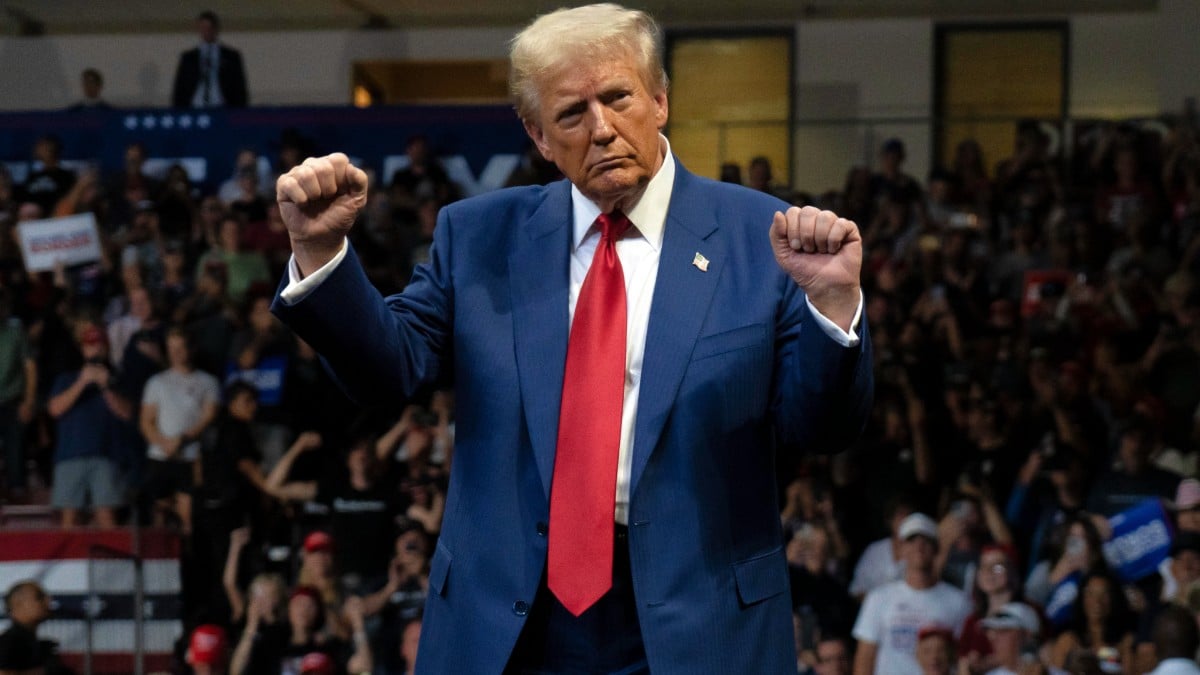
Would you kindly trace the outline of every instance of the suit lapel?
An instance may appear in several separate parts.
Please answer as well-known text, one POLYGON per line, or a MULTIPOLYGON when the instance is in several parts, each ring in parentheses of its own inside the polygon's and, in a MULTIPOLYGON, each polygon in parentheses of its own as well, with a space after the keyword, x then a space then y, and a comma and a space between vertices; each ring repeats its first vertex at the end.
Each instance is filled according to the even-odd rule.
POLYGON ((569 327, 568 302, 571 211, 569 183, 563 181, 549 187, 546 199, 525 224, 525 233, 518 233, 516 247, 509 258, 509 275, 513 317, 515 350, 522 402, 532 447, 548 500, 554 462, 569 327))
POLYGON ((719 226, 698 183, 681 165, 677 165, 677 176, 670 203, 647 332, 634 441, 630 491, 631 498, 649 458, 662 433, 721 274, 725 257, 721 239, 711 236, 719 226), (709 261, 705 272, 695 264, 697 252, 709 261))

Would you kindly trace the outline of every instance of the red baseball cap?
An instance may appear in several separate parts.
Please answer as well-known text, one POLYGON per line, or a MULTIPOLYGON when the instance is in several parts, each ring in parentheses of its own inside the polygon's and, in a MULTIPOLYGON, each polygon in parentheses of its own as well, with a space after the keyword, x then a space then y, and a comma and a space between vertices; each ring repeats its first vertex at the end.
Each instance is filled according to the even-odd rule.
POLYGON ((319 652, 312 652, 304 656, 301 660, 299 669, 300 675, 333 675, 334 671, 334 665, 330 657, 323 653, 319 652))
POLYGON ((107 338, 103 330, 95 325, 88 325, 80 335, 80 344, 107 344, 107 338))
POLYGON ((327 533, 319 530, 315 530, 307 535, 304 540, 303 547, 306 552, 314 552, 323 551, 332 552, 334 548, 334 539, 327 533))
POLYGON ((930 637, 938 636, 942 637, 951 642, 954 640, 952 631, 945 627, 937 625, 927 625, 920 628, 918 632, 918 642, 922 641, 930 637))
POLYGON ((193 632, 189 643, 188 654, 188 662, 192 664, 223 665, 226 657, 227 639, 224 629, 219 626, 211 624, 204 624, 196 628, 193 632))

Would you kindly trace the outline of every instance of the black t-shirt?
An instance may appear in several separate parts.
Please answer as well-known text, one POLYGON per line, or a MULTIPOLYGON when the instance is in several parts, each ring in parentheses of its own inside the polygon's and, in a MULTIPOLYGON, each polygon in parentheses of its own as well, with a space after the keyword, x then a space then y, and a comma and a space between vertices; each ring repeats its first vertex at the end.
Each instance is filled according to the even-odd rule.
POLYGON ((23 200, 37 203, 42 208, 44 217, 50 217, 58 201, 69 192, 76 180, 76 174, 59 166, 30 173, 20 191, 23 200))
POLYGON ((249 658, 249 662, 245 672, 257 675, 298 675, 300 662, 305 655, 315 652, 325 653, 335 663, 335 673, 339 674, 345 673, 344 666, 349 656, 347 643, 335 638, 330 638, 320 642, 311 639, 303 644, 293 644, 290 638, 290 627, 285 622, 260 627, 255 637, 249 658))
POLYGON ((244 504, 254 490, 237 467, 243 459, 258 463, 263 459, 257 447, 250 423, 232 418, 226 411, 215 426, 206 432, 203 438, 200 457, 203 481, 197 488, 197 496, 202 499, 211 507, 244 504))
POLYGON ((346 545, 337 545, 335 554, 342 574, 355 574, 367 579, 384 576, 394 545, 393 532, 400 511, 396 493, 387 487, 394 483, 386 477, 381 477, 367 490, 358 490, 351 486, 346 475, 342 473, 333 479, 320 481, 316 501, 328 508, 330 527, 335 541, 346 545))
POLYGON ((8 630, 0 634, 0 670, 22 671, 42 667, 47 675, 69 675, 72 671, 62 666, 57 655, 58 644, 51 640, 39 640, 35 632, 22 625, 13 623, 8 630))

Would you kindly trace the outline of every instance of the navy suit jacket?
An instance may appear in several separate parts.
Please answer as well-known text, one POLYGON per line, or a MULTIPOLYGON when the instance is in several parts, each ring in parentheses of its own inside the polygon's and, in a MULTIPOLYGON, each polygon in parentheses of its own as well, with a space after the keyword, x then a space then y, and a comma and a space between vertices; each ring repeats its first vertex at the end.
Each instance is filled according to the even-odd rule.
MULTIPOLYGON (((225 107, 233 108, 246 107, 248 103, 247 82, 241 55, 238 50, 219 44, 218 75, 219 86, 225 107)), ((178 108, 190 108, 202 75, 198 47, 183 52, 180 56, 173 84, 172 95, 172 106, 178 108)))
MULTIPOLYGON (((807 451, 838 451, 858 435, 868 414, 872 391, 870 345, 864 320, 859 347, 843 348, 823 333, 809 314, 801 289, 777 266, 767 235, 773 214, 787 205, 761 193, 697 177, 679 166, 671 199, 649 321, 634 441, 628 540, 639 619, 653 673, 795 673, 795 653, 774 466, 777 439, 807 451), (710 261, 706 272, 692 264, 696 252, 710 261)), ((316 348, 348 391, 358 398, 407 397, 419 387, 445 375, 453 378, 457 399, 456 444, 442 532, 431 559, 430 584, 417 665, 419 673, 501 673, 517 639, 545 568, 551 480, 568 334, 568 265, 572 228, 570 186, 564 181, 542 187, 511 188, 453 204, 441 210, 429 264, 418 268, 404 293, 384 299, 370 286, 353 253, 309 296, 293 306, 275 302, 276 313, 316 348)))

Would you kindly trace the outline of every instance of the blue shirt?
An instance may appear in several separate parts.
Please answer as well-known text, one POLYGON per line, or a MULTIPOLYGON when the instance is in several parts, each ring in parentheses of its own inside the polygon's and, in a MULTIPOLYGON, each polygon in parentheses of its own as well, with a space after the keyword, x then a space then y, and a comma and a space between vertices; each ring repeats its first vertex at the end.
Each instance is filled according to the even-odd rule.
MULTIPOLYGON (((103 457, 116 458, 116 435, 118 430, 119 420, 108 407, 99 388, 95 385, 89 385, 70 408, 57 419, 54 462, 87 457, 103 457)), ((50 395, 55 396, 70 388, 80 374, 79 370, 60 374, 54 381, 50 395)))

